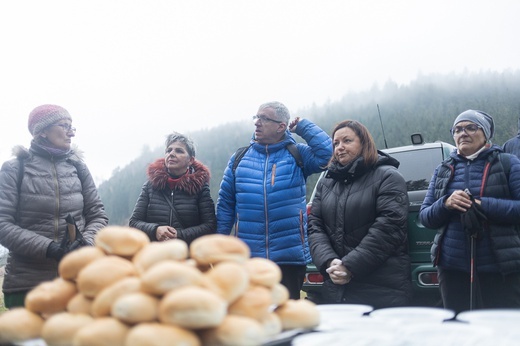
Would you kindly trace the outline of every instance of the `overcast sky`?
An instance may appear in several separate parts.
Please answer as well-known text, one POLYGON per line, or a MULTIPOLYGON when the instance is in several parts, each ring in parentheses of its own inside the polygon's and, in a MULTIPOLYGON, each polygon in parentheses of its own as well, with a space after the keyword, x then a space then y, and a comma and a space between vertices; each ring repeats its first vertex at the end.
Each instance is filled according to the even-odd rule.
POLYGON ((34 107, 47 103, 59 104, 69 111, 78 130, 73 142, 85 152, 85 159, 97 182, 107 179, 116 167, 123 167, 139 155, 146 144, 152 148, 162 145, 167 133, 174 130, 183 132, 212 127, 218 124, 250 118, 262 102, 277 100, 285 103, 293 113, 305 106, 338 100, 348 91, 361 91, 389 80, 405 85, 419 74, 500 71, 520 68, 519 22, 520 0, 442 0, 432 1, 392 0, 326 1, 287 0, 259 1, 237 0, 154 0, 22 1, 0 0, 0 162, 10 159, 13 145, 29 146, 31 138, 27 128, 27 116, 34 107))

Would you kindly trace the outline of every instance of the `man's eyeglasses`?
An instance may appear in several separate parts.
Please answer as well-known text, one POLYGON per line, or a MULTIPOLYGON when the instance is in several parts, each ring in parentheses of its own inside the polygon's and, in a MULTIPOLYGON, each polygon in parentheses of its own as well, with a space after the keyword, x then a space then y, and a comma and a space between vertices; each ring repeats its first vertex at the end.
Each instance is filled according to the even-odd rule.
POLYGON ((482 128, 481 126, 474 124, 468 124, 470 125, 462 126, 456 126, 450 129, 452 136, 459 135, 461 135, 463 131, 464 132, 469 135, 471 135, 475 134, 478 130, 482 128))
POLYGON ((269 118, 263 115, 254 115, 252 118, 253 122, 255 122, 258 120, 260 120, 262 123, 271 122, 279 124, 280 124, 284 121, 280 121, 269 118))
POLYGON ((66 133, 71 132, 75 133, 76 132, 76 128, 71 126, 70 124, 54 124, 51 126, 58 126, 62 128, 66 133))

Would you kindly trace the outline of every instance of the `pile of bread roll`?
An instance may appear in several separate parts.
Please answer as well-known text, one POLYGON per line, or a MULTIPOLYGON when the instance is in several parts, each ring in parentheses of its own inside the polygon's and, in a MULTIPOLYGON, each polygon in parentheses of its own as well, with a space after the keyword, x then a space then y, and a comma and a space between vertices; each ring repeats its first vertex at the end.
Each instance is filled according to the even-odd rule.
POLYGON ((287 289, 280 283, 281 271, 276 264, 264 258, 251 258, 248 246, 238 238, 214 234, 195 239, 189 248, 185 242, 178 240, 151 243, 143 231, 127 227, 110 226, 103 229, 97 234, 94 247, 83 247, 65 256, 59 264, 59 277, 52 281, 42 283, 29 292, 25 301, 25 308, 14 308, 0 315, 0 344, 25 341, 31 339, 43 339, 48 346, 59 345, 108 345, 112 346, 173 345, 260 345, 273 338, 283 331, 302 328, 309 329, 319 326, 319 310, 309 300, 290 300, 287 289))

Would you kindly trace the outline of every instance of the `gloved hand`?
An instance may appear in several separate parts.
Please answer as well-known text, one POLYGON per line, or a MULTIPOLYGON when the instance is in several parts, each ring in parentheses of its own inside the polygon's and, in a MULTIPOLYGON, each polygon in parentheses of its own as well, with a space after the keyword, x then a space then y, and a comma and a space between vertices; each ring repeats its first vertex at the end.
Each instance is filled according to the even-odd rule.
POLYGON ((471 206, 466 212, 461 214, 461 222, 464 228, 469 234, 471 237, 478 238, 482 237, 484 230, 484 223, 488 220, 481 206, 476 203, 472 195, 469 196, 472 202, 471 206))
POLYGON ((58 262, 62 259, 66 252, 66 249, 56 242, 52 241, 49 245, 46 252, 46 257, 49 258, 54 259, 58 262))

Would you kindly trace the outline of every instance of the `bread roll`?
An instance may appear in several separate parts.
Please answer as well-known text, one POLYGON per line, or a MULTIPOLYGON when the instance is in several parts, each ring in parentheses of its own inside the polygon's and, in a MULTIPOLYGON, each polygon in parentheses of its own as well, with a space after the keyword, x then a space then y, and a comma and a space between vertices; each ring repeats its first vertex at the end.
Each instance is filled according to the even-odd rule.
POLYGON ((250 286, 245 293, 229 306, 228 313, 234 315, 238 315, 255 319, 259 321, 265 318, 269 311, 272 301, 271 292, 268 288, 261 286, 250 286))
POLYGON ((86 246, 71 252, 66 255, 60 262, 58 268, 59 275, 63 278, 69 280, 75 280, 80 270, 84 267, 89 263, 97 259, 105 256, 105 254, 100 248, 90 246, 86 246))
POLYGON ((271 288, 272 302, 274 306, 278 306, 283 304, 289 300, 290 296, 288 289, 283 284, 279 283, 277 284, 276 284, 271 288))
POLYGON ((127 325, 115 318, 109 317, 103 317, 98 319, 94 319, 91 323, 79 329, 74 336, 73 343, 74 346, 124 346, 127 335, 130 329, 127 325))
POLYGON ((143 322, 149 322, 156 321, 158 316, 158 308, 159 300, 153 296, 140 292, 134 292, 125 294, 116 299, 111 309, 111 315, 128 324, 135 324, 143 322))
POLYGON ((41 333, 44 323, 44 319, 39 315, 24 308, 14 308, 0 314, 0 344, 6 344, 8 345, 15 342, 20 342, 41 337, 41 333))
POLYGON ((142 247, 150 243, 148 236, 142 231, 131 227, 115 226, 109 226, 102 229, 96 234, 95 241, 95 245, 100 248, 106 253, 110 255, 116 255, 124 257, 131 257, 137 253, 142 247))
POLYGON ((282 331, 282 324, 280 319, 277 314, 273 313, 275 312, 269 312, 260 322, 263 327, 265 333, 267 337, 273 337, 281 333, 282 331))
POLYGON ((164 296, 159 304, 159 320, 164 323, 171 324, 190 329, 198 329, 214 327, 220 324, 226 315, 226 302, 216 294, 206 289, 195 286, 185 286, 169 292, 164 296))
POLYGON ((85 314, 78 314, 63 312, 64 313, 59 313, 52 316, 47 320, 45 322, 42 329, 42 337, 47 346, 67 346, 72 344, 74 336, 78 330, 95 320, 90 316, 85 314))
POLYGON ((92 303, 91 310, 92 316, 97 317, 108 316, 111 311, 112 305, 116 299, 122 295, 126 294, 140 291, 141 287, 141 280, 136 277, 128 277, 120 280, 106 287, 97 294, 92 303))
POLYGON ((233 261, 243 263, 250 257, 250 250, 246 243, 236 237, 217 234, 201 236, 193 241, 190 246, 190 257, 196 260, 201 265, 205 265, 214 264, 225 261, 233 261))
POLYGON ((119 280, 126 277, 137 275, 135 268, 131 262, 123 258, 116 256, 105 256, 90 263, 79 272, 77 279, 77 286, 79 291, 87 297, 94 298, 102 289, 119 280))
POLYGON ((162 295, 174 289, 188 285, 197 285, 200 281, 203 274, 198 269, 180 262, 169 260, 164 260, 152 266, 142 274, 141 278, 143 291, 155 295, 162 295))
POLYGON ((79 313, 91 315, 91 307, 93 302, 92 299, 86 297, 82 294, 78 292, 75 296, 70 299, 67 305, 66 310, 71 313, 79 313))
POLYGON ((53 314, 53 313, 65 311, 68 303, 77 293, 77 290, 75 284, 61 278, 57 278, 51 281, 47 281, 40 284, 30 291, 25 298, 25 307, 32 312, 44 314, 53 314))
POLYGON ((220 325, 216 327, 202 331, 200 334, 203 345, 220 346, 257 346, 262 344, 265 340, 266 336, 263 328, 259 322, 253 319, 247 317, 228 315, 220 325))
POLYGON ((282 323, 282 329, 287 330, 301 328, 310 329, 318 326, 320 322, 319 310, 317 309, 315 304, 307 300, 302 299, 300 300, 290 300, 275 309, 275 313, 279 316, 282 323))
POLYGON ((145 345, 150 346, 170 346, 174 345, 191 346, 200 346, 201 344, 200 340, 196 334, 192 331, 175 326, 156 323, 145 323, 134 326, 128 333, 125 346, 141 346, 145 345))
POLYGON ((267 259, 255 257, 256 258, 249 258, 245 263, 245 267, 249 274, 251 284, 264 286, 270 288, 280 282, 282 278, 282 273, 280 267, 275 263, 267 259))
POLYGON ((205 280, 203 286, 214 291, 225 300, 230 303, 239 298, 249 288, 249 276, 245 267, 239 263, 233 262, 220 262, 211 269, 207 271, 204 275, 208 280, 205 280))
POLYGON ((134 256, 132 260, 139 274, 141 274, 151 266, 161 261, 166 260, 185 261, 188 257, 188 247, 187 243, 179 239, 172 239, 164 242, 153 242, 145 246, 134 256))

